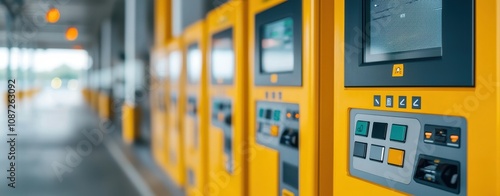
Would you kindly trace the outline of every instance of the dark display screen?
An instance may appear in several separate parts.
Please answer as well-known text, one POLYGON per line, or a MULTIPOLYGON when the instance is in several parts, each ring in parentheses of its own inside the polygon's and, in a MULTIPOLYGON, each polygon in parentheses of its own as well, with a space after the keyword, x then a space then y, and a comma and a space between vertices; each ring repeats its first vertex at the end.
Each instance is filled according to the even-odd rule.
POLYGON ((212 62, 212 75, 217 81, 232 80, 234 76, 235 66, 235 57, 233 47, 233 43, 232 39, 228 37, 213 39, 212 62))
POLYGON ((202 63, 202 55, 200 50, 198 44, 193 44, 188 48, 187 55, 187 70, 188 78, 190 83, 197 83, 200 79, 201 75, 202 63))
POLYGON ((409 59, 442 56, 442 0, 400 0, 396 1, 382 0, 371 0, 367 4, 368 8, 366 29, 367 40, 365 44, 365 62, 372 62, 409 59))
POLYGON ((262 31, 263 34, 261 42, 261 62, 262 72, 269 73, 290 72, 294 70, 294 55, 293 18, 285 18, 280 20, 264 25, 262 31))

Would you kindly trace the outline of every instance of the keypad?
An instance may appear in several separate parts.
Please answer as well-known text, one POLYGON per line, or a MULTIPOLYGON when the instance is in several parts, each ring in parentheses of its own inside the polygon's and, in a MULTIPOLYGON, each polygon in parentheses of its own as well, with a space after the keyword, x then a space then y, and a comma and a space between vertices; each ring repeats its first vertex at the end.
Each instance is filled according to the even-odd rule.
MULTIPOLYGON (((403 165, 402 161, 404 160, 404 150, 401 149, 402 153, 394 151, 391 145, 386 146, 382 145, 371 144, 369 152, 369 160, 380 162, 386 162, 391 165, 397 166, 401 166, 403 165), (392 152, 386 157, 391 158, 392 162, 384 161, 384 155, 387 148, 390 148, 389 152, 392 152)), ((370 130, 370 121, 362 121, 360 120, 356 122, 355 135, 360 136, 367 136, 370 131, 371 133, 371 138, 379 140, 387 140, 388 123, 384 122, 372 122, 373 125, 370 130)), ((390 141, 401 142, 405 143, 406 137, 407 125, 392 124, 390 131, 390 141)), ((355 140, 353 156, 365 159, 367 151, 367 143, 356 141, 355 140)))

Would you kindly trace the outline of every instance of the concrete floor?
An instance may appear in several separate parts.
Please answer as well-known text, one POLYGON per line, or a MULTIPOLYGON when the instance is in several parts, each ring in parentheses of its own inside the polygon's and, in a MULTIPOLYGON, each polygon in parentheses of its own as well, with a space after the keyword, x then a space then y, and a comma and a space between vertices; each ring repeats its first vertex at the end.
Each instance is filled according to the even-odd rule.
MULTIPOLYGON (((100 127, 95 115, 84 102, 79 91, 43 89, 38 95, 29 100, 18 101, 16 108, 17 118, 16 126, 18 135, 16 139, 16 188, 9 188, 7 179, 9 164, 7 157, 8 151, 7 134, 6 125, 0 130, 0 195, 18 195, 22 196, 29 195, 47 196, 68 195, 111 195, 130 196, 143 195, 136 183, 137 179, 132 183, 128 175, 116 161, 116 156, 112 156, 107 146, 104 142, 93 144, 81 131, 100 127), (80 149, 81 161, 77 161, 74 157, 68 159, 71 149, 75 150, 80 149), (62 173, 62 178, 60 182, 56 173, 62 173), (63 168, 69 172, 63 173, 63 168), (87 148, 90 143, 92 149, 87 148), (54 170, 55 165, 58 170, 54 170)), ((7 124, 5 101, 2 100, 0 108, 0 125, 7 124)), ((111 136, 103 134, 105 138, 111 136)))

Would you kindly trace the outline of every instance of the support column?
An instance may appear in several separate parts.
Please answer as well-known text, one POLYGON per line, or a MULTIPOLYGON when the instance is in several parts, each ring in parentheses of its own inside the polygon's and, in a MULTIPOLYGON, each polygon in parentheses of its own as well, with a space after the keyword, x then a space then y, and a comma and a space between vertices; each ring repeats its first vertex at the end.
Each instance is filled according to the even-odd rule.
MULTIPOLYGON (((7 43, 7 59, 6 82, 6 87, 9 80, 13 79, 12 72, 12 48, 13 32, 14 16, 9 13, 7 13, 6 16, 6 23, 7 43)), ((7 105, 8 105, 8 93, 7 91, 4 95, 7 105)))
POLYGON ((101 26, 100 53, 100 57, 101 71, 99 75, 101 83, 101 88, 99 94, 99 115, 102 119, 106 120, 111 118, 112 110, 111 90, 112 86, 111 57, 111 46, 112 42, 111 27, 111 22, 109 18, 103 22, 101 26))
POLYGON ((126 143, 133 143, 137 139, 139 131, 138 128, 138 109, 135 103, 135 74, 136 52, 136 4, 137 4, 136 0, 126 0, 125 3, 125 102, 122 108, 123 116, 122 120, 123 138, 126 143))

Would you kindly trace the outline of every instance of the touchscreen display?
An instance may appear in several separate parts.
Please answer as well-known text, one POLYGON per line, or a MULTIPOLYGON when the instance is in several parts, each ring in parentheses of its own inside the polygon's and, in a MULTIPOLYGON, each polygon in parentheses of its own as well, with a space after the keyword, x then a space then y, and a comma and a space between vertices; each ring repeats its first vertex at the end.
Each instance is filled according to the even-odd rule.
POLYGON ((263 34, 261 42, 261 55, 262 71, 265 73, 270 73, 289 72, 293 71, 294 67, 294 55, 293 48, 294 50, 293 19, 291 18, 285 18, 280 20, 264 25, 262 31, 263 34))

